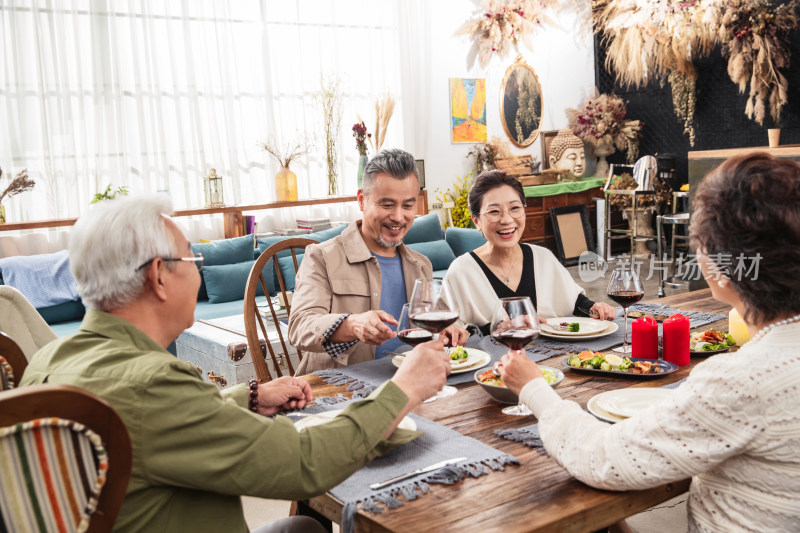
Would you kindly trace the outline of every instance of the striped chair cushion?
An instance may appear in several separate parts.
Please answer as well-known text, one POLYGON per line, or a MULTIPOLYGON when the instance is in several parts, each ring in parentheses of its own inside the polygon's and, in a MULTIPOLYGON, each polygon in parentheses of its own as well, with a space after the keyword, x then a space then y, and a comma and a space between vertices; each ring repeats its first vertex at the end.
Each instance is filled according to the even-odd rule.
POLYGON ((80 423, 58 418, 42 418, 0 429, 0 509, 0 531, 53 532, 82 532, 88 529, 90 516, 96 509, 99 496, 106 479, 108 464, 106 452, 98 435, 80 423))
POLYGON ((15 379, 13 370, 11 366, 8 362, 4 357, 0 356, 0 391, 13 389, 15 386, 15 379))

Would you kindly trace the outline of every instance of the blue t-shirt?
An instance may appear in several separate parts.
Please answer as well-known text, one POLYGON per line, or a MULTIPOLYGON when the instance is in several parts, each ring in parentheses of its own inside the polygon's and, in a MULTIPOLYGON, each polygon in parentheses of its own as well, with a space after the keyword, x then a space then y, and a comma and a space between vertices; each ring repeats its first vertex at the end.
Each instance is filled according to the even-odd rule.
MULTIPOLYGON (((388 257, 372 254, 377 258, 381 271, 382 279, 380 309, 399 320, 403 305, 407 303, 406 291, 403 268, 400 256, 388 257)), ((376 347, 375 354, 375 360, 387 356, 386 351, 396 351, 403 343, 395 337, 376 347)), ((396 326, 390 326, 393 330, 396 326)))

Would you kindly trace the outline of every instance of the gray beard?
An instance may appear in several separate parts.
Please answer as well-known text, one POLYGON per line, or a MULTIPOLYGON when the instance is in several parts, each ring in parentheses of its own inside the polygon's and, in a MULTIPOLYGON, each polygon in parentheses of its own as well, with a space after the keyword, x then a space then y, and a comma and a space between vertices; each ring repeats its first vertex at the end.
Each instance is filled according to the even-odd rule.
POLYGON ((402 241, 396 242, 391 242, 385 241, 380 234, 377 238, 377 243, 381 246, 385 248, 395 248, 402 244, 402 241))

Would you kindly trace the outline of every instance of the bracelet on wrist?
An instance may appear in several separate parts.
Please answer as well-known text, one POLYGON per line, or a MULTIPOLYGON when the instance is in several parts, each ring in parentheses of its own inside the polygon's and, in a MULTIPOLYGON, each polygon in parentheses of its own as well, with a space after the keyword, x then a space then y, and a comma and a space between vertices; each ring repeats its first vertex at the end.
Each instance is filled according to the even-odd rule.
POLYGON ((258 396, 258 382, 255 378, 248 381, 249 392, 249 396, 248 409, 253 412, 257 412, 258 396))

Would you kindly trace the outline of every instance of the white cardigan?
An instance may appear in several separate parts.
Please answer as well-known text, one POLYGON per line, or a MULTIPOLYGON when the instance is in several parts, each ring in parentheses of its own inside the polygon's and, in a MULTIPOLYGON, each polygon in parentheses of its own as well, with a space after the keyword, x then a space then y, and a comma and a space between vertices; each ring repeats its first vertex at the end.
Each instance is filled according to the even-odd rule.
MULTIPOLYGON (((457 304, 462 325, 472 324, 482 326, 491 322, 499 299, 481 267, 469 253, 465 253, 452 262, 445 276, 444 280, 457 304)), ((585 291, 576 284, 567 270, 556 258, 550 250, 539 246, 522 244, 531 248, 533 252, 533 269, 537 300, 534 304, 538 315, 547 318, 572 315, 578 295, 585 291)))
POLYGON ((800 324, 793 323, 775 328, 754 344, 746 344, 738 352, 713 356, 695 367, 685 382, 665 401, 658 403, 639 415, 613 425, 600 422, 574 402, 564 400, 542 378, 533 380, 521 390, 521 400, 530 407, 539 420, 539 431, 546 450, 575 477, 593 487, 612 490, 645 489, 693 476, 688 503, 689 531, 797 531, 800 524, 800 341, 800 324))

